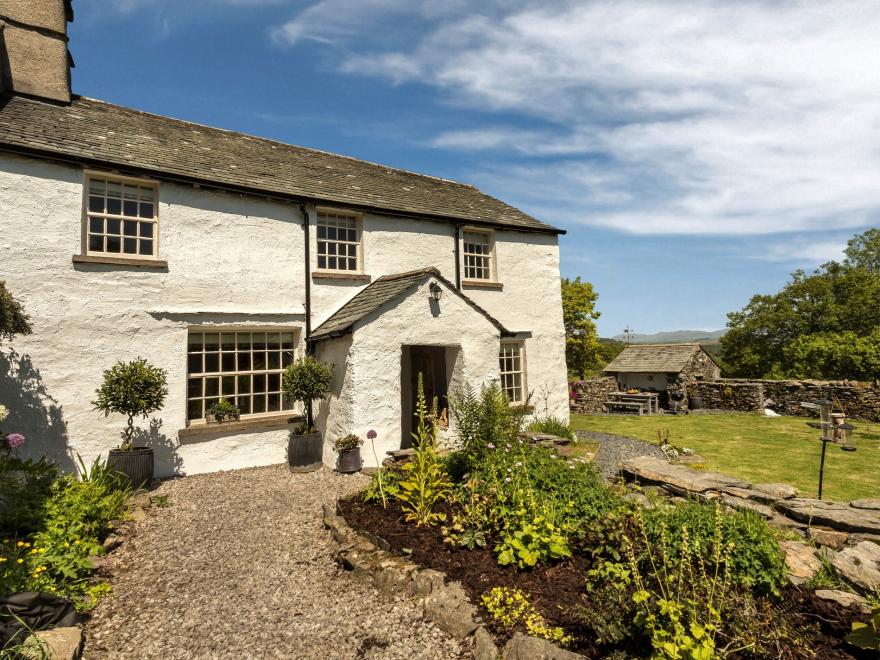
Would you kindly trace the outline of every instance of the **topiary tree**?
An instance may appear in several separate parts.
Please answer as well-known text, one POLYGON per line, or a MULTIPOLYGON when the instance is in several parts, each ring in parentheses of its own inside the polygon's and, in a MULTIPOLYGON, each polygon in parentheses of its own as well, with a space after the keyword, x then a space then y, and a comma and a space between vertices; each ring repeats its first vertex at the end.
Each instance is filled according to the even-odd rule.
POLYGON ((0 339, 11 339, 16 335, 26 335, 32 332, 29 322, 29 316, 24 311, 21 305, 11 294, 6 288, 4 281, 0 281, 0 339))
POLYGON ((332 366, 318 360, 312 356, 308 355, 297 360, 286 368, 282 378, 282 388, 293 402, 301 402, 305 405, 307 413, 307 423, 309 428, 313 428, 312 402, 325 398, 329 394, 333 371, 332 366))
POLYGON ((96 409, 102 411, 107 417, 111 413, 120 413, 128 416, 123 442, 119 449, 131 450, 134 430, 134 418, 139 415, 145 418, 151 413, 161 409, 168 392, 166 374, 165 370, 150 365, 146 359, 139 358, 130 362, 119 362, 110 369, 104 371, 102 386, 96 390, 97 399, 92 402, 96 409))

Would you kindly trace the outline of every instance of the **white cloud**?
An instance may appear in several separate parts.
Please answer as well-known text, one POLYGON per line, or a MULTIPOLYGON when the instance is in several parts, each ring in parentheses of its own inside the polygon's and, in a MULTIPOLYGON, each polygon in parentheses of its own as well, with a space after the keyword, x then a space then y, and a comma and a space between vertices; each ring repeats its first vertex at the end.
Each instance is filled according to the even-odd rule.
POLYGON ((872 224, 880 209, 880 47, 880 4, 869 0, 841 0, 834 3, 794 0, 719 3, 708 0, 643 0, 529 4, 501 0, 479 5, 430 1, 372 0, 356 3, 322 0, 298 14, 275 34, 289 44, 306 37, 345 45, 341 71, 382 77, 396 84, 414 82, 434 86, 450 102, 482 112, 481 126, 496 112, 520 117, 523 128, 510 125, 476 129, 467 126, 435 136, 429 143, 436 148, 486 152, 486 166, 473 173, 477 180, 549 221, 586 222, 638 233, 749 234, 853 228, 872 224))
POLYGON ((797 238, 789 241, 767 244, 763 252, 759 252, 752 257, 762 260, 784 262, 798 262, 809 266, 821 264, 833 260, 841 260, 844 256, 843 252, 846 246, 846 240, 827 240, 813 241, 803 238, 797 238))

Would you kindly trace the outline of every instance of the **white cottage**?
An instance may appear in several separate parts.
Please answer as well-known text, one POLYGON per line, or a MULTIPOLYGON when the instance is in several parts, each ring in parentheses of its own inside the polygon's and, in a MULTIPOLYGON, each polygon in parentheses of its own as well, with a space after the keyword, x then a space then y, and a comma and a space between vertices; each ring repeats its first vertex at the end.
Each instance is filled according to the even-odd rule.
POLYGON ((428 391, 442 400, 457 386, 499 380, 513 403, 522 403, 535 391, 539 409, 567 419, 568 409, 557 239, 562 232, 468 185, 130 109, 71 94, 65 25, 72 17, 69 0, 0 0, 3 57, 0 119, 0 276, 30 314, 34 334, 0 346, 0 399, 12 412, 5 426, 27 434, 32 454, 48 453, 67 465, 76 451, 88 462, 119 443, 120 418, 103 418, 90 404, 104 368, 142 355, 168 372, 169 394, 164 409, 142 425, 139 439, 156 449, 156 474, 192 473, 284 462, 289 429, 298 414, 280 393, 281 371, 308 350, 335 366, 332 397, 318 405, 317 420, 327 443, 339 435, 377 430, 379 454, 405 446, 411 429, 416 374, 423 372, 428 391), (207 426, 204 410, 222 394, 242 410, 240 422, 207 426))

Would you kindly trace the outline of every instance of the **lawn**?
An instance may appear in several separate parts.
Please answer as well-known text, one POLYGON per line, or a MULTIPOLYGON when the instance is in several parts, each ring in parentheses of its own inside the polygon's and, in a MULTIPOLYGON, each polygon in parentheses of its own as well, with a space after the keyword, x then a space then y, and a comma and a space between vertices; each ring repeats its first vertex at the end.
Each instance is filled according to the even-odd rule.
MULTIPOLYGON (((807 419, 798 417, 768 417, 744 414, 711 414, 680 416, 595 416, 572 414, 571 419, 575 430, 599 431, 657 443, 658 431, 669 434, 669 442, 680 447, 689 447, 705 458, 705 469, 727 473, 754 482, 783 482, 796 486, 805 497, 816 497, 821 443, 818 438, 818 431, 807 426, 807 419)), ((832 444, 828 444, 823 497, 843 501, 861 498, 880 498, 880 425, 857 421, 853 437, 857 452, 844 452, 832 444)))

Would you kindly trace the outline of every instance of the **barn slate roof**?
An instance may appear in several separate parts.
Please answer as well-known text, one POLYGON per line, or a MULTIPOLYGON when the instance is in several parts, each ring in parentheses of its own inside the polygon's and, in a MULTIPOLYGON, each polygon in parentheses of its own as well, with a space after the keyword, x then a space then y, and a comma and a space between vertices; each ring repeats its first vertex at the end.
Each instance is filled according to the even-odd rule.
POLYGON ((603 373, 654 373, 658 372, 675 373, 681 372, 698 352, 703 350, 699 343, 686 343, 684 344, 638 344, 626 346, 622 352, 604 368, 603 373))
POLYGON ((117 167, 126 171, 192 183, 203 183, 255 193, 418 217, 550 233, 566 233, 540 221, 470 185, 402 170, 348 157, 153 114, 76 95, 68 106, 10 94, 0 100, 0 149, 45 157, 54 157, 99 167, 117 167))
POLYGON ((384 305, 401 296, 430 276, 444 283, 449 291, 457 295, 491 322, 500 332, 503 337, 513 335, 504 326, 481 307, 457 289, 452 283, 442 276, 435 266, 412 271, 379 277, 359 292, 313 331, 310 340, 319 341, 344 335, 354 331, 354 325, 384 305))

